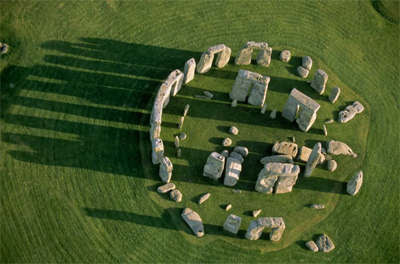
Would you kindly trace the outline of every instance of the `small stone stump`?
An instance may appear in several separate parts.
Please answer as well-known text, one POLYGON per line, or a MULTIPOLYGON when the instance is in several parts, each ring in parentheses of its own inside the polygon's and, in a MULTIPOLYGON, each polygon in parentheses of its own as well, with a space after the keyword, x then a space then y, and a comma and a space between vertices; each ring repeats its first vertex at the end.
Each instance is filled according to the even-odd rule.
POLYGON ((289 62, 291 58, 291 52, 288 50, 283 50, 280 54, 280 60, 284 62, 289 62))
POLYGON ((223 226, 224 230, 225 230, 234 234, 237 234, 240 228, 241 222, 241 217, 237 216, 233 214, 232 214, 228 216, 223 226))
POLYGON ((317 246, 320 252, 321 251, 327 253, 335 249, 335 246, 333 242, 330 237, 329 238, 326 234, 322 234, 324 235, 319 236, 317 240, 315 241, 317 246))
POLYGON ((209 199, 211 195, 211 193, 205 193, 207 194, 203 194, 199 199, 198 203, 199 205, 203 203, 209 199))
POLYGON ((176 189, 172 190, 169 194, 170 195, 170 199, 176 202, 181 202, 182 200, 183 195, 182 194, 178 189, 176 189))
POLYGON ((329 96, 329 100, 333 105, 336 102, 339 97, 341 90, 339 87, 334 87, 331 92, 329 96))

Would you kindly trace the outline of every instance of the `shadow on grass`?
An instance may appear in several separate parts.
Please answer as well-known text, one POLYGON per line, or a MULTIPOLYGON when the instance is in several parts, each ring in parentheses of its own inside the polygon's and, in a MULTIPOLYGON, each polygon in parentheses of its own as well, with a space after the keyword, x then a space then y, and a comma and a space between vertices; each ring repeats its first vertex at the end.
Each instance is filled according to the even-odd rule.
POLYGON ((302 189, 315 191, 320 192, 331 193, 342 194, 346 194, 346 183, 337 180, 315 177, 312 176, 308 178, 303 177, 299 179, 297 183, 294 186, 295 189, 302 189))

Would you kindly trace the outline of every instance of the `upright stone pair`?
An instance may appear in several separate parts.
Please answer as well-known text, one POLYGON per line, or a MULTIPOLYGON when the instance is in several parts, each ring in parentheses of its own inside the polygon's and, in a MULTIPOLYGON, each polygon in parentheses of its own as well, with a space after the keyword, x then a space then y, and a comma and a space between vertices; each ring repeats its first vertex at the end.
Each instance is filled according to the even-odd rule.
POLYGON ((282 217, 262 217, 255 220, 251 221, 249 226, 245 235, 246 238, 250 240, 257 240, 261 237, 262 233, 265 228, 271 228, 272 230, 269 236, 271 241, 279 241, 281 238, 285 229, 285 224, 282 217))
POLYGON ((247 65, 251 63, 252 54, 255 49, 259 50, 256 61, 258 65, 261 65, 267 67, 270 65, 272 52, 272 48, 268 47, 268 43, 264 42, 260 42, 248 41, 244 46, 239 52, 235 60, 235 64, 240 65, 247 65))
POLYGON ((205 52, 202 55, 196 69, 198 73, 202 74, 207 72, 211 69, 212 63, 214 59, 215 54, 217 54, 217 57, 215 61, 215 65, 219 68, 223 68, 229 61, 231 53, 231 49, 227 46, 223 44, 219 44, 211 47, 205 52))

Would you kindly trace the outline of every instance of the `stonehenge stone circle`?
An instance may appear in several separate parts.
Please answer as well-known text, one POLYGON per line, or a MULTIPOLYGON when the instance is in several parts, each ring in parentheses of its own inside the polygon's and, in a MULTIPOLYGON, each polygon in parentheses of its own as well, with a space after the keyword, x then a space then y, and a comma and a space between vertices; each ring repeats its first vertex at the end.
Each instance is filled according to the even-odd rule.
POLYGON ((299 91, 295 87, 291 92, 287 101, 283 109, 282 114, 283 117, 291 122, 296 121, 299 127, 302 131, 307 132, 311 127, 315 121, 317 117, 317 112, 321 106, 317 102, 312 99, 299 91))
POLYGON ((227 218, 223 226, 223 229, 234 234, 237 234, 240 228, 241 222, 241 217, 234 215, 235 214, 230 214, 227 218))
POLYGON ((152 163, 155 164, 159 164, 161 160, 164 155, 164 147, 163 142, 161 138, 154 138, 152 142, 152 163))
POLYGON ((341 90, 339 87, 334 87, 331 92, 329 96, 329 100, 333 105, 336 102, 339 97, 341 90))
POLYGON ((314 252, 318 252, 318 248, 315 242, 311 240, 311 241, 306 242, 305 245, 308 249, 314 252))
POLYGON ((239 133, 239 131, 237 127, 233 126, 232 125, 229 129, 229 133, 233 135, 238 135, 239 133))
POLYGON ((257 55, 257 59, 256 60, 258 65, 261 65, 267 67, 270 65, 272 52, 272 48, 268 47, 268 44, 265 42, 260 42, 248 41, 240 51, 235 59, 235 64, 238 65, 247 65, 251 63, 252 53, 254 49, 258 49, 259 51, 257 55))
POLYGON ((212 64, 215 54, 217 54, 217 57, 215 61, 215 65, 219 68, 221 68, 225 66, 229 61, 231 53, 231 49, 225 45, 224 44, 221 44, 210 47, 206 52, 205 51, 202 55, 196 69, 198 73, 202 74, 208 72, 211 68, 212 64))
POLYGON ((246 238, 250 240, 257 240, 261 237, 262 233, 262 231, 266 228, 272 228, 272 230, 270 234, 270 240, 273 241, 279 241, 281 238, 285 229, 285 224, 282 217, 262 217, 251 221, 249 226, 245 235, 246 238))
POLYGON ((335 249, 335 246, 332 240, 326 234, 322 234, 324 235, 319 236, 316 241, 315 240, 317 246, 320 252, 321 251, 327 253, 335 249))
POLYGON ((284 163, 270 162, 272 163, 267 163, 258 175, 257 181, 255 187, 256 191, 269 194, 273 192, 275 186, 275 193, 284 193, 291 192, 293 187, 297 180, 300 169, 299 165, 295 165, 288 163, 284 163))
POLYGON ((173 167, 172 163, 168 157, 164 156, 161 160, 159 170, 159 176, 164 183, 166 183, 170 182, 172 175, 173 167))
POLYGON ((182 194, 178 189, 173 189, 175 190, 170 191, 169 196, 170 194, 170 199, 176 202, 181 202, 182 200, 183 195, 182 194))
POLYGON ((232 142, 232 139, 231 139, 228 137, 224 139, 222 143, 222 145, 226 147, 231 146, 232 142))
POLYGON ((225 163, 225 157, 220 154, 216 152, 212 152, 207 159, 206 163, 203 169, 203 176, 211 178, 215 180, 218 180, 222 175, 224 169, 225 163))
POLYGON ((323 71, 324 70, 318 69, 314 76, 314 77, 311 83, 311 87, 321 95, 324 93, 326 86, 326 85, 328 78, 328 74, 323 71))
POLYGON ((277 153, 283 155, 289 155, 293 158, 295 158, 298 152, 298 148, 297 144, 290 142, 283 141, 281 142, 275 142, 272 148, 272 152, 277 153))
POLYGON ((293 157, 290 155, 271 155, 273 156, 269 156, 263 157, 260 161, 260 163, 264 165, 271 162, 286 163, 293 163, 293 157))
POLYGON ((328 142, 328 146, 327 151, 329 154, 336 155, 346 155, 353 156, 355 159, 357 156, 357 154, 345 143, 338 141, 332 140, 328 142))
POLYGON ((309 71, 311 70, 313 62, 312 61, 311 57, 309 56, 303 56, 302 59, 302 67, 303 67, 309 71))
POLYGON ((358 114, 364 111, 364 107, 360 102, 356 101, 351 105, 348 105, 344 110, 339 112, 338 117, 338 122, 341 123, 346 123, 354 118, 356 114, 358 114))
POLYGON ((300 77, 305 78, 307 78, 309 73, 309 70, 301 66, 298 66, 297 69, 297 71, 300 77))
POLYGON ((284 62, 289 62, 291 58, 291 52, 288 50, 283 50, 280 54, 280 60, 284 62))
POLYGON ((228 158, 227 159, 225 173, 224 184, 225 186, 229 186, 231 187, 236 185, 239 179, 241 171, 242 171, 242 166, 240 161, 234 158, 230 157, 228 158))
POLYGON ((238 160, 241 164, 242 163, 244 162, 244 159, 242 155, 238 153, 239 152, 232 151, 229 156, 230 157, 231 157, 238 160))
POLYGON ((355 196, 359 191, 362 185, 363 181, 363 173, 362 171, 358 171, 348 182, 346 188, 347 193, 353 196, 355 196))
POLYGON ((257 106, 263 106, 267 95, 268 85, 270 81, 270 77, 266 76, 253 72, 241 69, 238 73, 234 83, 231 91, 229 95, 232 100, 236 100, 240 102, 245 102, 247 98, 248 103, 257 106))
POLYGON ((262 209, 256 209, 258 210, 253 210, 252 213, 253 217, 258 217, 262 211, 262 209))
POLYGON ((246 158, 249 152, 248 148, 243 146, 236 146, 233 151, 238 153, 243 157, 245 158, 245 156, 246 158))
POLYGON ((320 157, 321 153, 321 143, 317 142, 319 143, 315 144, 307 162, 304 175, 306 177, 310 177, 314 168, 319 164, 320 157))
POLYGON ((203 194, 199 199, 198 203, 199 205, 203 203, 209 199, 211 195, 211 193, 205 193, 207 194, 203 194))
POLYGON ((158 187, 157 190, 157 192, 163 194, 175 189, 176 187, 174 183, 168 182, 170 183, 167 183, 158 187))
POLYGON ((334 160, 328 160, 327 163, 327 167, 328 171, 333 172, 336 170, 337 166, 337 162, 334 160))
POLYGON ((201 217, 200 216, 198 213, 189 208, 185 208, 182 212, 181 216, 183 219, 191 229, 194 234, 198 237, 200 237, 204 236, 205 233, 204 228, 201 217))
POLYGON ((195 75, 195 73, 196 63, 194 58, 190 58, 185 64, 184 69, 184 84, 186 84, 193 80, 195 75))

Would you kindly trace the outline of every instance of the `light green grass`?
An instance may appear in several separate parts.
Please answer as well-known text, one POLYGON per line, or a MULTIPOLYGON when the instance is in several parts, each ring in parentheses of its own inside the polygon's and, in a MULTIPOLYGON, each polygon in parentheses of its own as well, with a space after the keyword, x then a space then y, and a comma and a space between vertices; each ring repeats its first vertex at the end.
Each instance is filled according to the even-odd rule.
MULTIPOLYGON (((74 2, 14 1, 1 3, 0 40, 11 44, 10 53, 0 59, 1 83, 1 205, 0 210, 1 262, 274 262, 399 262, 399 180, 398 176, 399 108, 399 26, 383 18, 370 1, 258 1, 251 2, 157 1, 78 1, 74 2), (158 183, 156 167, 147 166, 149 156, 142 158, 148 146, 148 125, 151 101, 162 80, 174 69, 183 67, 184 62, 191 57, 198 59, 202 51, 215 44, 224 43, 233 49, 233 56, 247 40, 266 41, 275 49, 289 48, 299 55, 308 54, 329 73, 328 89, 336 84, 355 95, 345 94, 351 101, 357 94, 368 110, 346 126, 343 136, 339 124, 330 134, 343 138, 362 134, 362 138, 345 140, 357 151, 368 150, 357 160, 341 159, 339 165, 348 163, 349 169, 341 167, 332 175, 319 168, 313 177, 347 179, 348 175, 336 173, 349 173, 361 166, 364 172, 364 184, 358 197, 309 191, 322 198, 335 201, 337 207, 325 213, 322 221, 291 235, 288 227, 288 238, 294 241, 282 250, 267 253, 270 242, 266 240, 255 241, 255 247, 243 245, 250 241, 229 238, 217 233, 195 240, 177 214, 177 206, 153 191, 158 183), (303 242, 324 231, 335 241, 336 249, 328 254, 313 254, 303 248, 303 242)), ((226 92, 233 79, 211 76, 237 71, 238 67, 230 65, 225 69, 197 77, 166 109, 170 123, 176 122, 176 113, 198 88, 226 92)), ((183 156, 197 164, 203 164, 207 153, 217 146, 205 137, 224 137, 224 132, 210 128, 209 134, 197 140, 205 146, 191 145, 196 120, 206 121, 198 111, 210 103, 193 102, 193 111, 184 124, 190 135, 183 156), (193 151, 198 159, 189 159, 193 151)), ((213 196, 204 206, 216 211, 207 220, 206 212, 201 211, 207 225, 221 224, 219 203, 225 203, 214 191, 213 196)), ((197 189, 191 194, 185 193, 185 203, 192 204, 188 199, 209 186, 225 192, 223 185, 198 185, 183 181, 186 190, 197 189)), ((264 73, 285 78, 297 78, 275 61, 264 73)), ((271 89, 268 100, 276 97, 268 109, 277 108, 286 98, 271 89)), ((296 189, 291 194, 266 198, 283 204, 303 190, 296 189)), ((243 123, 239 140, 249 140, 250 123, 243 123)), ((259 140, 271 144, 277 135, 271 132, 271 137, 261 135, 259 140)), ((230 109, 223 94, 219 94, 222 108, 230 109)), ((307 139, 298 130, 291 130, 299 141, 307 139)), ((187 176, 177 174, 173 177, 198 180, 199 175, 187 176)), ((217 125, 229 125, 216 117, 209 121, 217 125)), ((320 118, 327 117, 333 109, 322 110, 320 118)), ((310 133, 310 138, 323 139, 321 135, 310 133)), ((174 128, 166 128, 163 133, 174 133, 174 128)), ((261 195, 251 192, 249 197, 261 195)))

